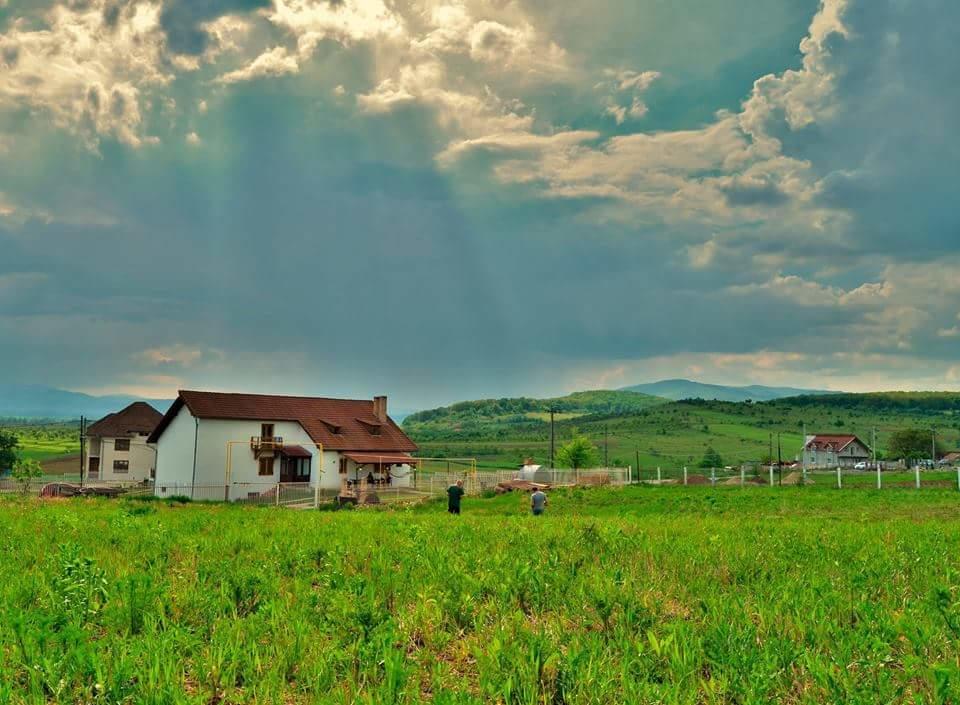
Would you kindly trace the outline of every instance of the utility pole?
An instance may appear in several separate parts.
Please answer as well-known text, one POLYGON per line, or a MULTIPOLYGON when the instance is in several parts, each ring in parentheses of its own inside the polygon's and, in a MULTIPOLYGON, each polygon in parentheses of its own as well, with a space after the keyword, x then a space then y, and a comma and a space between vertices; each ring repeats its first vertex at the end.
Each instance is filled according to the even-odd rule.
POLYGON ((604 428, 604 467, 607 468, 609 467, 608 456, 608 427, 605 423, 604 428))
POLYGON ((779 485, 782 486, 782 449, 781 444, 780 433, 778 432, 777 436, 778 454, 777 458, 778 458, 779 485))
POLYGON ((936 466, 936 431, 934 426, 931 430, 932 434, 932 456, 931 458, 932 460, 934 470, 936 466))
POLYGON ((80 425, 80 432, 79 430, 80 438, 80 486, 83 487, 84 470, 85 456, 84 452, 85 442, 85 417, 81 414, 80 425))
POLYGON ((554 417, 555 410, 552 406, 549 410, 550 416, 550 468, 552 471, 555 467, 554 461, 555 447, 554 417))
POLYGON ((640 480, 640 469, 639 452, 639 448, 635 448, 637 449, 635 450, 636 456, 637 478, 638 480, 640 480))
POLYGON ((806 455, 806 444, 807 442, 806 425, 804 421, 802 428, 803 438, 803 443, 801 452, 802 456, 802 477, 805 483, 807 478, 806 455))

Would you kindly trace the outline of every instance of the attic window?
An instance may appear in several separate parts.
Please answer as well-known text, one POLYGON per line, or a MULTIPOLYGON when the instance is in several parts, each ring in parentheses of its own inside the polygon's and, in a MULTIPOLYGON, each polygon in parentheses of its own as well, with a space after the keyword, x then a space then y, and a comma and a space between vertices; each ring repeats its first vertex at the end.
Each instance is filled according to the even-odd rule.
POLYGON ((330 433, 336 435, 340 435, 342 432, 342 427, 339 425, 327 420, 321 419, 321 421, 325 426, 330 433))
POLYGON ((379 422, 372 419, 359 418, 355 419, 364 426, 371 435, 377 436, 381 435, 382 424, 379 422))

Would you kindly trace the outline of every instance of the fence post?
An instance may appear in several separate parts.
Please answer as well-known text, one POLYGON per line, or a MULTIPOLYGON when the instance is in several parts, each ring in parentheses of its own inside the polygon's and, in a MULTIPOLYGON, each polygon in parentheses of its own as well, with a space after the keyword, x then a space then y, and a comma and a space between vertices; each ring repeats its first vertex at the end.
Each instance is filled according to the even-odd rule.
POLYGON ((882 488, 881 471, 881 467, 879 461, 876 466, 876 474, 877 488, 878 490, 882 488))
POLYGON ((711 468, 711 482, 712 486, 715 486, 716 482, 715 468, 711 468))
POLYGON ((841 467, 838 465, 836 469, 837 479, 837 487, 838 489, 842 489, 842 484, 841 467))
POLYGON ((683 468, 683 483, 686 487, 687 483, 687 468, 685 465, 683 468))
POLYGON ((769 484, 772 488, 774 484, 773 469, 772 462, 769 467, 769 484))
MULTIPOLYGON (((659 465, 657 468, 657 483, 660 484, 661 482, 661 469, 659 465)), ((960 478, 960 467, 958 467, 958 478, 960 478)), ((958 482, 960 482, 960 479, 958 479, 958 482)))
POLYGON ((281 483, 277 483, 276 492, 276 501, 275 506, 279 506, 280 504, 280 499, 281 483))
POLYGON ((741 465, 740 472, 740 485, 742 488, 745 484, 745 470, 743 466, 744 465, 741 465))
POLYGON ((320 495, 319 481, 314 487, 314 504, 313 508, 318 510, 319 506, 319 493, 320 495))
POLYGON ((921 484, 920 481, 920 468, 919 463, 915 468, 915 481, 916 489, 920 489, 921 484))

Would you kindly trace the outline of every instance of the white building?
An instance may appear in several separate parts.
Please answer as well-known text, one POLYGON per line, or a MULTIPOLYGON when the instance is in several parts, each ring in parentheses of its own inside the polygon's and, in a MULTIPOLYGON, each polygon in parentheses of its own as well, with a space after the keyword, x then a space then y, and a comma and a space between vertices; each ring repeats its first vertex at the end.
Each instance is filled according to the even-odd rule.
POLYGON ((83 466, 88 481, 141 482, 152 478, 156 465, 156 447, 148 442, 148 438, 163 418, 161 413, 145 402, 135 402, 118 412, 108 415, 89 426, 84 434, 83 455, 83 466))
POLYGON ((416 461, 408 454, 418 448, 387 415, 387 397, 380 396, 370 400, 357 400, 191 391, 182 391, 148 440, 157 444, 156 495, 188 494, 200 499, 242 499, 272 491, 277 483, 305 483, 328 490, 340 490, 344 480, 355 483, 367 478, 373 485, 405 486, 416 461))
POLYGON ((869 461, 871 457, 871 449, 855 435, 818 434, 806 437, 803 453, 803 460, 807 468, 821 468, 852 467, 858 463, 869 461))

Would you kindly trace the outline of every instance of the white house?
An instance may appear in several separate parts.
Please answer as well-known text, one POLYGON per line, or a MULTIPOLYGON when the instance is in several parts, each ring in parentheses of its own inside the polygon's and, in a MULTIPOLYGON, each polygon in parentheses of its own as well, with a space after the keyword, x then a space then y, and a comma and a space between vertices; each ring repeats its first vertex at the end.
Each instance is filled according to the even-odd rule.
POLYGON ((118 412, 110 414, 89 426, 85 431, 83 447, 83 467, 88 481, 139 482, 152 478, 156 465, 156 447, 148 442, 148 438, 163 418, 161 413, 145 402, 135 402, 118 412))
POLYGON ((188 494, 200 499, 241 499, 268 492, 278 483, 305 483, 328 490, 339 490, 344 479, 354 483, 367 478, 375 485, 406 486, 416 461, 409 453, 418 448, 387 415, 387 398, 381 395, 371 400, 360 400, 188 391, 182 391, 148 440, 157 444, 156 495, 188 494))
POLYGON ((851 467, 860 462, 870 461, 872 450, 855 435, 818 434, 807 436, 803 450, 803 457, 806 467, 811 468, 823 467, 827 468, 844 467, 851 467))

